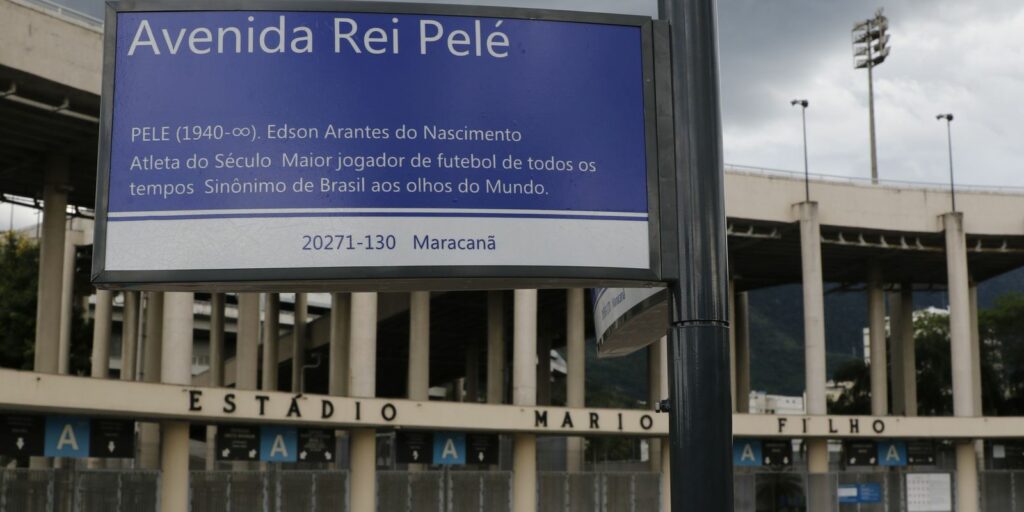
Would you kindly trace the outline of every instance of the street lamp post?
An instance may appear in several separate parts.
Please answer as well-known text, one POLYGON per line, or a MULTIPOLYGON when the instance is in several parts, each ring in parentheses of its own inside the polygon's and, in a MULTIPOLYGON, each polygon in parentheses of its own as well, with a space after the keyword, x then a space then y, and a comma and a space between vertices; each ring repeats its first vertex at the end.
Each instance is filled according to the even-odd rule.
POLYGON ((808 203, 810 201, 809 188, 809 171, 808 160, 807 139, 806 116, 806 110, 809 105, 808 99, 795 99, 791 101, 791 106, 795 106, 799 105, 801 108, 803 132, 803 147, 804 159, 805 181, 805 199, 808 203))
POLYGON ((954 173, 953 168, 953 162, 951 138, 951 123, 954 118, 953 114, 949 113, 939 114, 935 118, 940 121, 945 120, 947 124, 947 140, 948 144, 949 166, 950 188, 951 195, 952 211, 956 213, 955 198, 954 173))
POLYGON ((855 69, 866 68, 868 72, 869 96, 869 127, 871 162, 871 173, 872 183, 877 183, 878 179, 873 90, 873 68, 884 62, 890 52, 888 29, 888 20, 883 13, 883 9, 879 8, 873 18, 858 22, 853 27, 852 34, 855 69))

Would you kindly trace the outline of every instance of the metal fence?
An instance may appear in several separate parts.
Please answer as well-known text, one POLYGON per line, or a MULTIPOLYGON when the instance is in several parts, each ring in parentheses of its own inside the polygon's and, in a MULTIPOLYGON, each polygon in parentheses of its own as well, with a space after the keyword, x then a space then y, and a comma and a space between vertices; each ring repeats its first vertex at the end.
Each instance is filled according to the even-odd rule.
POLYGON ((157 510, 159 486, 158 472, 148 471, 82 470, 78 471, 51 469, 43 470, 8 469, 0 471, 0 512, 128 512, 157 510))
MULTIPOLYGON (((158 510, 159 476, 157 471, 130 470, 0 469, 0 512, 145 512, 158 510)), ((349 479, 346 471, 308 470, 266 471, 193 471, 191 477, 191 512, 344 512, 348 511, 349 479)), ((850 471, 811 476, 800 472, 739 473, 734 477, 735 512, 808 512, 807 491, 812 485, 825 485, 832 507, 822 512, 907 512, 906 470, 883 471, 850 471), (880 503, 838 504, 837 493, 840 484, 877 484, 883 495, 880 503)), ((378 509, 382 512, 510 512, 512 508, 512 473, 505 471, 379 471, 377 483, 378 509)), ((652 512, 660 510, 660 474, 637 472, 574 473, 540 472, 537 479, 538 512, 652 512)), ((988 512, 1024 512, 1024 471, 981 471, 980 478, 981 510, 988 512)), ((941 472, 955 481, 951 472, 941 472)))

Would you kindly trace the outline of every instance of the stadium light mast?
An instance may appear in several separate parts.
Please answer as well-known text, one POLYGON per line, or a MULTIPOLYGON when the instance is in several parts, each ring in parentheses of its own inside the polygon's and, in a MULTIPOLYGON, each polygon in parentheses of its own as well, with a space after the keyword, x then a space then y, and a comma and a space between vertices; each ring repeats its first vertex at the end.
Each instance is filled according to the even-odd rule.
POLYGON ((940 121, 945 120, 947 124, 947 136, 949 160, 950 189, 951 195, 952 211, 956 213, 955 198, 955 194, 952 151, 951 138, 951 122, 953 121, 954 117, 952 113, 947 113, 943 114, 937 114, 936 119, 940 121))
POLYGON ((806 110, 809 105, 809 101, 805 99, 795 99, 791 101, 791 106, 800 106, 802 115, 803 137, 804 168, 805 172, 805 200, 810 203, 809 186, 809 170, 808 161, 807 138, 806 115, 806 110))
POLYGON ((873 68, 884 62, 890 53, 888 26, 888 20, 883 13, 883 8, 879 8, 873 18, 855 23, 852 32, 852 39, 855 70, 867 68, 869 89, 869 122, 872 183, 877 183, 878 179, 873 88, 873 68))

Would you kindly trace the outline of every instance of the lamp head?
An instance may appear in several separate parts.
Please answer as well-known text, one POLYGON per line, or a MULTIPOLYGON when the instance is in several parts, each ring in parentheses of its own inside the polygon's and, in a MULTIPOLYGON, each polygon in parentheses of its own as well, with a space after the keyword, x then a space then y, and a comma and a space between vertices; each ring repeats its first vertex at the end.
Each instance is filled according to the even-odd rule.
POLYGON ((942 114, 938 114, 936 117, 937 120, 946 120, 947 122, 951 122, 954 118, 953 114, 949 113, 946 113, 942 114))
POLYGON ((798 105, 804 108, 808 108, 809 104, 808 100, 804 99, 795 99, 791 101, 791 106, 796 106, 798 105))

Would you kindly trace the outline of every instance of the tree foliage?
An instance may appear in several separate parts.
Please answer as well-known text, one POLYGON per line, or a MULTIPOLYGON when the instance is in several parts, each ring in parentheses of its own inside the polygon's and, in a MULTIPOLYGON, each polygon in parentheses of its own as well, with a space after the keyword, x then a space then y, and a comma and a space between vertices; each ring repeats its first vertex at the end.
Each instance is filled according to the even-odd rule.
MULTIPOLYGON (((1008 293, 996 299, 994 307, 979 312, 979 332, 983 414, 988 415, 1024 415, 1024 293, 1008 293)), ((917 381, 918 413, 923 416, 953 415, 951 352, 948 314, 923 313, 915 318, 915 349, 917 381)), ((836 382, 852 382, 852 388, 830 404, 830 412, 838 414, 870 414, 870 372, 868 366, 858 359, 841 367, 833 374, 836 382)))
MULTIPOLYGON (((0 368, 32 369, 34 362, 34 352, 38 285, 39 249, 37 244, 12 231, 0 234, 0 305, 0 368)), ((88 373, 92 331, 91 323, 83 319, 82 296, 93 293, 91 287, 79 284, 75 289, 72 312, 71 339, 69 372, 73 374, 88 373)), ((76 275, 80 273, 88 269, 76 269, 76 275)), ((76 279, 76 283, 82 283, 82 279, 76 279)))

